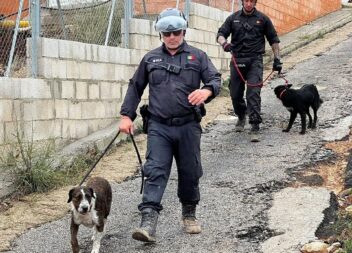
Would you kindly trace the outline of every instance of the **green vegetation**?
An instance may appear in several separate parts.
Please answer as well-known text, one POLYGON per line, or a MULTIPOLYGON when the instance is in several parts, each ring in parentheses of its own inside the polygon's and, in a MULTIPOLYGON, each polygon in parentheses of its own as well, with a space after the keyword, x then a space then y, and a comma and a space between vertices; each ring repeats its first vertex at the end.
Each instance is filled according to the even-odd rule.
POLYGON ((219 96, 226 97, 230 96, 229 85, 230 81, 230 77, 227 77, 227 79, 223 79, 222 81, 222 85, 221 87, 219 96))
MULTIPOLYGON (((76 184, 83 176, 84 173, 93 162, 81 156, 74 159, 72 165, 67 168, 55 169, 54 164, 55 145, 53 140, 37 143, 31 141, 25 142, 23 136, 18 131, 16 137, 16 141, 8 145, 4 152, 1 153, 6 154, 0 157, 0 167, 8 171, 14 178, 14 183, 16 188, 15 195, 22 195, 37 192, 45 192, 65 185, 76 184)), ((62 161, 60 164, 64 164, 62 161)))

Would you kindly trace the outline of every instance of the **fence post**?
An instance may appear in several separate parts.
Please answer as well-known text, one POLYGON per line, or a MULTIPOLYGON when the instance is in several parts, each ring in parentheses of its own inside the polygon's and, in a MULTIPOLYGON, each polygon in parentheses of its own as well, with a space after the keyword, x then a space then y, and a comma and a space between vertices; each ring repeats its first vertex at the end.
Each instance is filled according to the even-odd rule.
POLYGON ((238 10, 241 10, 242 8, 242 0, 238 0, 238 10))
POLYGON ((184 13, 186 17, 187 20, 189 20, 190 8, 191 0, 186 0, 185 4, 185 8, 184 13))
POLYGON ((31 0, 31 12, 32 32, 32 45, 31 52, 32 77, 36 78, 38 74, 38 51, 40 32, 40 28, 41 24, 40 19, 40 0, 31 0))
POLYGON ((129 48, 129 26, 130 20, 132 16, 132 0, 125 0, 124 13, 124 25, 125 37, 124 44, 125 48, 129 48))
POLYGON ((115 10, 116 0, 112 0, 111 10, 109 18, 108 28, 107 29, 105 41, 104 45, 106 46, 108 45, 108 41, 109 41, 111 29, 113 18, 113 17, 115 10))
POLYGON ((67 40, 67 36, 64 20, 62 10, 60 0, 56 0, 59 13, 61 26, 64 34, 64 39, 67 40))
POLYGON ((12 42, 11 48, 10 50, 10 54, 6 71, 4 75, 5 77, 9 77, 11 72, 11 67, 13 60, 17 38, 18 33, 19 29, 20 20, 22 12, 24 0, 21 0, 19 6, 18 12, 16 20, 12 42))

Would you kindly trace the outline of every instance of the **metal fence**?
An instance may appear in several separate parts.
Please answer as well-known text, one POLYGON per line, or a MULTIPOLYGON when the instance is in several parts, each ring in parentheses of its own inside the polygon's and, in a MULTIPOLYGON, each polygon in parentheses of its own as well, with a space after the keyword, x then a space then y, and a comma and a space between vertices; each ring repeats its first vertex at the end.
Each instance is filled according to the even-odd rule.
MULTIPOLYGON (((33 59, 29 71, 26 65, 26 38, 31 37, 42 37, 62 39, 102 45, 128 47, 128 36, 122 45, 122 26, 125 31, 129 31, 129 24, 128 20, 131 18, 141 18, 154 20, 160 11, 168 7, 174 7, 182 9, 188 18, 191 1, 202 4, 229 11, 234 11, 238 9, 242 0, 223 0, 219 1, 199 0, 167 0, 163 1, 147 0, 16 0, 0 0, 0 76, 6 76, 23 77, 31 73, 32 76, 36 77, 36 63, 33 59), (123 20, 128 21, 122 24, 123 20)), ((36 40, 32 40, 31 55, 37 55, 37 49, 36 40)))

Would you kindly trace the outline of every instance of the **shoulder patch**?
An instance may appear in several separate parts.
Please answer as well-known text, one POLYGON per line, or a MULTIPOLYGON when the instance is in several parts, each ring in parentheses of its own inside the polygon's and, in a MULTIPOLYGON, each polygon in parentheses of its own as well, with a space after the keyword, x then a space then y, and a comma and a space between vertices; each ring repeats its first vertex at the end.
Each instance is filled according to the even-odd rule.
POLYGON ((191 54, 187 56, 187 60, 190 61, 195 61, 196 60, 196 56, 192 54, 191 54))

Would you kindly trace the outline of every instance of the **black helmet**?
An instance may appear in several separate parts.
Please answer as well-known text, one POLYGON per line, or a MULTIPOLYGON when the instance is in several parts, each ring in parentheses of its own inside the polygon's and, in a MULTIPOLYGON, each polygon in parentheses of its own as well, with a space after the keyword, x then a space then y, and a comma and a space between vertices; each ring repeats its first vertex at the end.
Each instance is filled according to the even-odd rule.
POLYGON ((157 18, 155 25, 155 30, 158 32, 169 32, 181 30, 186 30, 188 25, 185 17, 183 13, 179 10, 175 8, 167 8, 161 12, 157 18))

